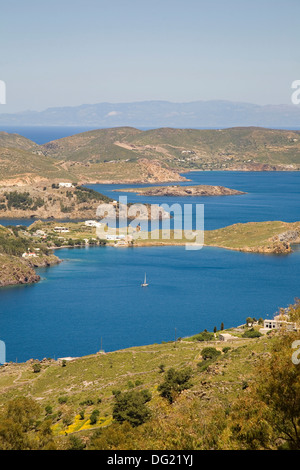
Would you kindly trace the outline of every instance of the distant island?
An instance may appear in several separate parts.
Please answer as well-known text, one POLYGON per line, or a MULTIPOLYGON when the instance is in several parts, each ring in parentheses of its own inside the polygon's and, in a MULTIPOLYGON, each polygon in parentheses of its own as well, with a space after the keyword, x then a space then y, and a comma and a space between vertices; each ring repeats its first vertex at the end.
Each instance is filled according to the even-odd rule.
POLYGON ((167 127, 186 128, 216 128, 240 126, 256 126, 282 128, 298 128, 300 120, 300 109, 293 104, 263 105, 225 100, 203 100, 181 103, 162 100, 149 100, 124 103, 111 103, 107 102, 64 107, 53 107, 40 111, 26 111, 15 113, 4 113, 0 115, 0 124, 7 126, 86 126, 92 128, 103 128, 129 126, 145 128, 167 127))
POLYGON ((244 192, 228 188, 222 186, 202 185, 188 186, 173 185, 169 186, 156 186, 140 188, 133 188, 119 189, 115 191, 122 192, 131 192, 136 193, 140 195, 147 196, 178 196, 182 197, 187 196, 217 196, 238 195, 247 194, 244 192))

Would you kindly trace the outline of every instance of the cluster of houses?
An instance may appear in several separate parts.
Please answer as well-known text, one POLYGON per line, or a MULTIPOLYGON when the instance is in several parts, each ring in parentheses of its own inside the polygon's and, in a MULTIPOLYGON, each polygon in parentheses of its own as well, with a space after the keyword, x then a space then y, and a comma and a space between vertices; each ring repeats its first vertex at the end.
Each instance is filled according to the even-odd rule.
MULTIPOLYGON (((103 231, 101 238, 111 241, 118 242, 114 245, 118 246, 122 245, 127 245, 133 238, 129 236, 124 234, 118 234, 112 233, 108 230, 109 231, 103 231)), ((87 220, 83 223, 86 227, 90 227, 97 228, 104 227, 104 224, 96 220, 87 220)), ((58 234, 66 234, 70 232, 69 228, 65 226, 55 226, 53 229, 54 232, 58 234)), ((31 235, 44 239, 47 239, 47 234, 44 230, 38 229, 31 235)), ((26 252, 23 255, 24 258, 34 257, 35 253, 30 254, 26 252)), ((84 240, 87 242, 89 240, 84 240)))
MULTIPOLYGON (((283 328, 288 331, 298 331, 299 329, 296 322, 291 321, 289 314, 288 309, 284 309, 282 312, 277 315, 275 315, 273 319, 267 319, 263 321, 263 327, 258 330, 262 333, 265 334, 271 331, 278 330, 283 328)), ((219 335, 219 341, 231 341, 239 339, 239 338, 230 334, 226 332, 221 332, 219 335)), ((252 326, 252 324, 248 324, 248 326, 252 326)), ((254 324, 258 324, 256 321, 254 324)))

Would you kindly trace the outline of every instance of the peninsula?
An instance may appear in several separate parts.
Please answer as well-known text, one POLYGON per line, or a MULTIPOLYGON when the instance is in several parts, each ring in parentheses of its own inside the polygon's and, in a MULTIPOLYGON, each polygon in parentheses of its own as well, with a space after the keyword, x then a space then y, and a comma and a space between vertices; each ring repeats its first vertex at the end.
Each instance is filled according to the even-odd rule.
MULTIPOLYGON (((99 208, 103 204, 107 204, 115 208, 117 215, 125 206, 112 199, 92 189, 73 183, 61 182, 51 184, 47 183, 41 184, 17 186, 10 186, 0 187, 0 218, 11 219, 24 219, 63 220, 82 220, 93 219, 99 208)), ((150 206, 146 204, 148 214, 144 213, 144 218, 150 217, 165 218, 169 218, 169 214, 162 208, 158 210, 158 206, 154 205, 150 206)), ((130 204, 126 206, 129 208, 130 204)))
POLYGON ((0 225, 0 287, 12 285, 36 283, 40 280, 40 276, 35 273, 35 268, 49 266, 60 263, 60 259, 54 255, 53 250, 49 249, 46 243, 43 243, 42 239, 37 237, 32 236, 29 232, 27 233, 25 227, 14 227, 8 228, 0 225))

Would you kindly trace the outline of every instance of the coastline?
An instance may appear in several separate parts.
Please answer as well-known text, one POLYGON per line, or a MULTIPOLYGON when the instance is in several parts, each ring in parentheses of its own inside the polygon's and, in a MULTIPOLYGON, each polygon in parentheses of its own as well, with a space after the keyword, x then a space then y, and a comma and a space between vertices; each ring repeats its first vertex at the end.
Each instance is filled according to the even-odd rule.
MULTIPOLYGON (((286 256, 293 253, 293 246, 300 245, 300 222, 293 223, 277 222, 267 222, 257 223, 253 222, 244 224, 238 224, 213 231, 206 231, 199 235, 204 242, 196 244, 187 238, 176 239, 175 233, 171 231, 169 239, 163 239, 164 234, 159 230, 151 240, 151 232, 147 232, 147 238, 132 238, 128 241, 120 240, 119 241, 93 238, 89 240, 83 236, 98 237, 92 232, 88 235, 75 231, 76 223, 72 224, 73 228, 73 233, 69 235, 69 242, 58 245, 48 243, 47 250, 52 253, 36 255, 28 260, 18 257, 1 254, 2 260, 2 279, 0 279, 0 288, 12 285, 38 283, 39 277, 35 272, 35 268, 53 266, 63 261, 54 255, 55 251, 68 248, 104 247, 125 248, 176 246, 184 247, 191 244, 198 250, 204 247, 210 247, 253 254, 286 256), (257 234, 260 230, 264 234, 257 241, 257 234), (252 239, 249 234, 253 233, 256 238, 252 239), (227 240, 231 240, 232 245, 228 245, 227 240)), ((40 222, 43 229, 44 225, 40 222)))

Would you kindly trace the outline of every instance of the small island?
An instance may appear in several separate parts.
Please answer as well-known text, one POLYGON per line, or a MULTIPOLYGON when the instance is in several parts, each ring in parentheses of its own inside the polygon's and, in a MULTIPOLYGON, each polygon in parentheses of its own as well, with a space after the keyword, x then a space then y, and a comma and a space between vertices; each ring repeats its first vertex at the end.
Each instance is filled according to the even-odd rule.
POLYGON ((173 185, 169 186, 159 186, 136 188, 119 189, 116 191, 131 192, 139 194, 137 195, 150 196, 174 196, 178 197, 191 196, 220 196, 241 195, 246 193, 241 191, 221 186, 207 185, 181 186, 183 185, 173 185))

